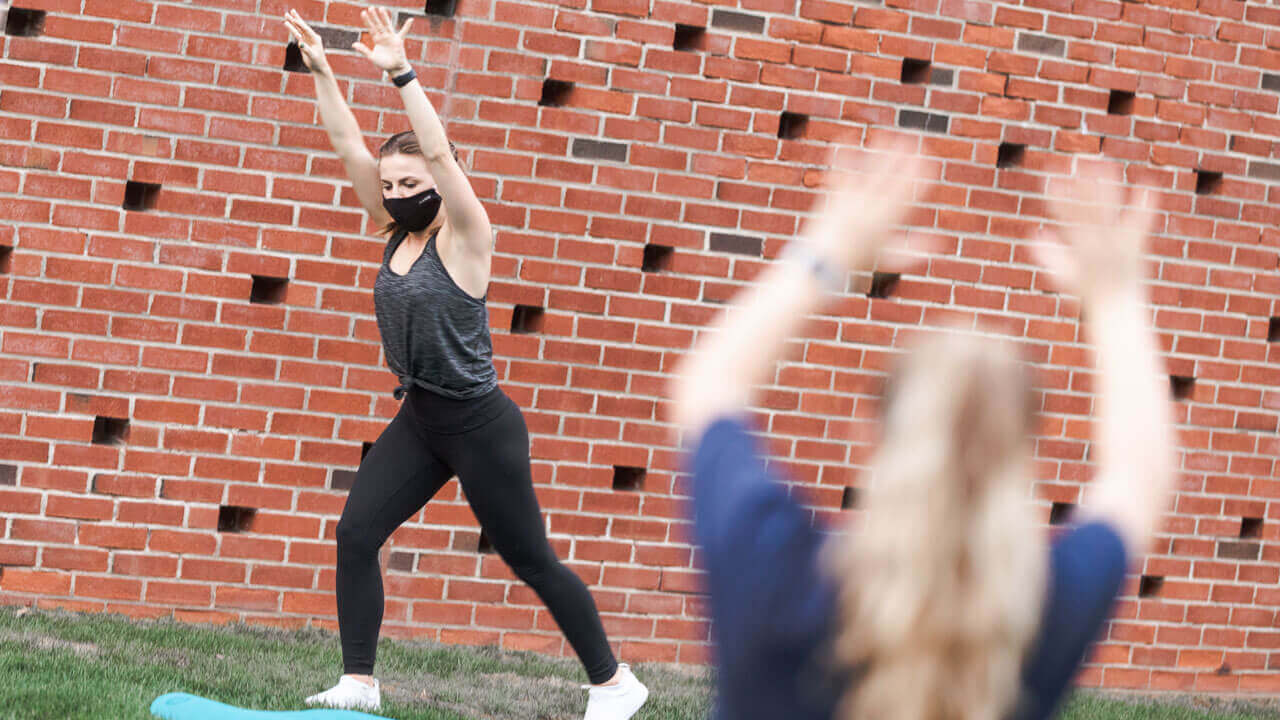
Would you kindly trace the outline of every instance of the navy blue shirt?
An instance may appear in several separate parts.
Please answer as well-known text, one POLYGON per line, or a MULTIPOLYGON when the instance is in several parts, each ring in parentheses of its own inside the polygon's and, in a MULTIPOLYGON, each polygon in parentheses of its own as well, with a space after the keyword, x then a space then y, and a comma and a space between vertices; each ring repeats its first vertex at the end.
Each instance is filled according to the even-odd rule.
MULTIPOLYGON (((827 650, 836 630, 837 584, 819 567, 824 535, 810 524, 811 513, 786 494, 786 488, 766 468, 762 447, 740 417, 722 417, 711 424, 692 451, 694 532, 707 571, 717 683, 716 718, 740 719, 830 720, 848 681, 834 674, 827 650)), ((1121 539, 1109 525, 1095 522, 1070 529, 1051 545, 1042 628, 1024 663, 1022 696, 1014 716, 1019 720, 1050 718, 1109 613, 1124 578, 1127 557, 1121 539)))

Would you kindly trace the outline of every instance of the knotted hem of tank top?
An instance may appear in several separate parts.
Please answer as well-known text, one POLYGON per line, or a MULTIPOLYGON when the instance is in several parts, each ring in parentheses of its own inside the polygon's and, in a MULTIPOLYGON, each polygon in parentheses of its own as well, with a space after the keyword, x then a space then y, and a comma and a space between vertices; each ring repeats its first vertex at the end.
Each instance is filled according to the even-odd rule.
POLYGON ((408 376, 402 376, 399 378, 400 384, 393 392, 393 399, 400 400, 413 388, 414 384, 413 379, 408 376))

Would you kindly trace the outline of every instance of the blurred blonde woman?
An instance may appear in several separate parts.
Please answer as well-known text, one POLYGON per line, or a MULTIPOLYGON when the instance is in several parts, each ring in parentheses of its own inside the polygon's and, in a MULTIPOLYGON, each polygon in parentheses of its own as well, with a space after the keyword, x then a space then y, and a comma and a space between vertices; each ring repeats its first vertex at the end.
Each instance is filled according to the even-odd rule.
POLYGON ((748 409, 751 389, 768 378, 784 345, 829 292, 843 290, 848 271, 870 271, 900 248, 891 233, 924 185, 921 159, 897 145, 839 162, 823 209, 773 266, 722 315, 684 362, 674 389, 674 415, 689 451, 696 539, 708 574, 718 690, 716 717, 727 719, 978 720, 1050 718, 1109 612, 1130 562, 1145 552, 1175 477, 1167 392, 1144 307, 1142 248, 1154 214, 1144 199, 1126 211, 1117 173, 1098 162, 1051 187, 1050 207, 1059 229, 1039 238, 1037 256, 1063 289, 1079 295, 1097 353, 1098 436, 1093 453, 1098 471, 1072 527, 1050 544, 1029 503, 1036 401, 1027 374, 1007 344, 969 334, 943 333, 903 359, 887 385, 881 444, 872 462, 863 517, 846 535, 825 535, 768 466, 748 409))

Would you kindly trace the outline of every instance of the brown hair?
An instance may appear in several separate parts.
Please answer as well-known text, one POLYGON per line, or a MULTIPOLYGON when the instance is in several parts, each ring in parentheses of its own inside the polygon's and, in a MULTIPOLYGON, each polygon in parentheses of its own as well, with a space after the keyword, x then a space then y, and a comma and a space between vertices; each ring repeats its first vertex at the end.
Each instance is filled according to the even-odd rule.
MULTIPOLYGON (((421 147, 413 130, 406 130, 390 136, 379 148, 379 158, 397 154, 423 155, 421 147)), ((455 144, 451 141, 447 141, 454 161, 461 162, 455 144)))
MULTIPOLYGON (((424 156, 416 135, 413 130, 406 130, 390 136, 380 147, 378 153, 379 159, 392 155, 399 154, 424 156)), ((379 234, 389 235, 395 233, 398 229, 397 223, 391 221, 378 230, 379 234)), ((457 149, 452 141, 448 141, 450 151, 455 161, 461 165, 457 149)))
POLYGON ((906 357, 893 380, 885 408, 883 441, 873 462, 863 517, 848 539, 831 544, 830 568, 841 587, 836 653, 840 663, 860 669, 860 679, 846 690, 836 717, 908 720, 1001 720, 1018 701, 1020 664, 1037 629, 1046 580, 1047 542, 1028 505, 1032 466, 1031 449, 1035 396, 1024 368, 1008 343, 970 333, 946 332, 906 357))

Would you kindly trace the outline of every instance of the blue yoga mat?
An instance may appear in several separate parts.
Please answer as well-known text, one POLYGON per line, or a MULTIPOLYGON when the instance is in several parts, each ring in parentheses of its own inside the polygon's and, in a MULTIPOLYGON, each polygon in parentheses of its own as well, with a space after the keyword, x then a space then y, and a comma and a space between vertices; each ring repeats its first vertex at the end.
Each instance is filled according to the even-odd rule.
POLYGON ((150 706, 150 713, 166 720, 388 720, 384 717, 350 710, 318 709, 299 711, 265 711, 240 708, 185 693, 170 693, 158 697, 150 706))

